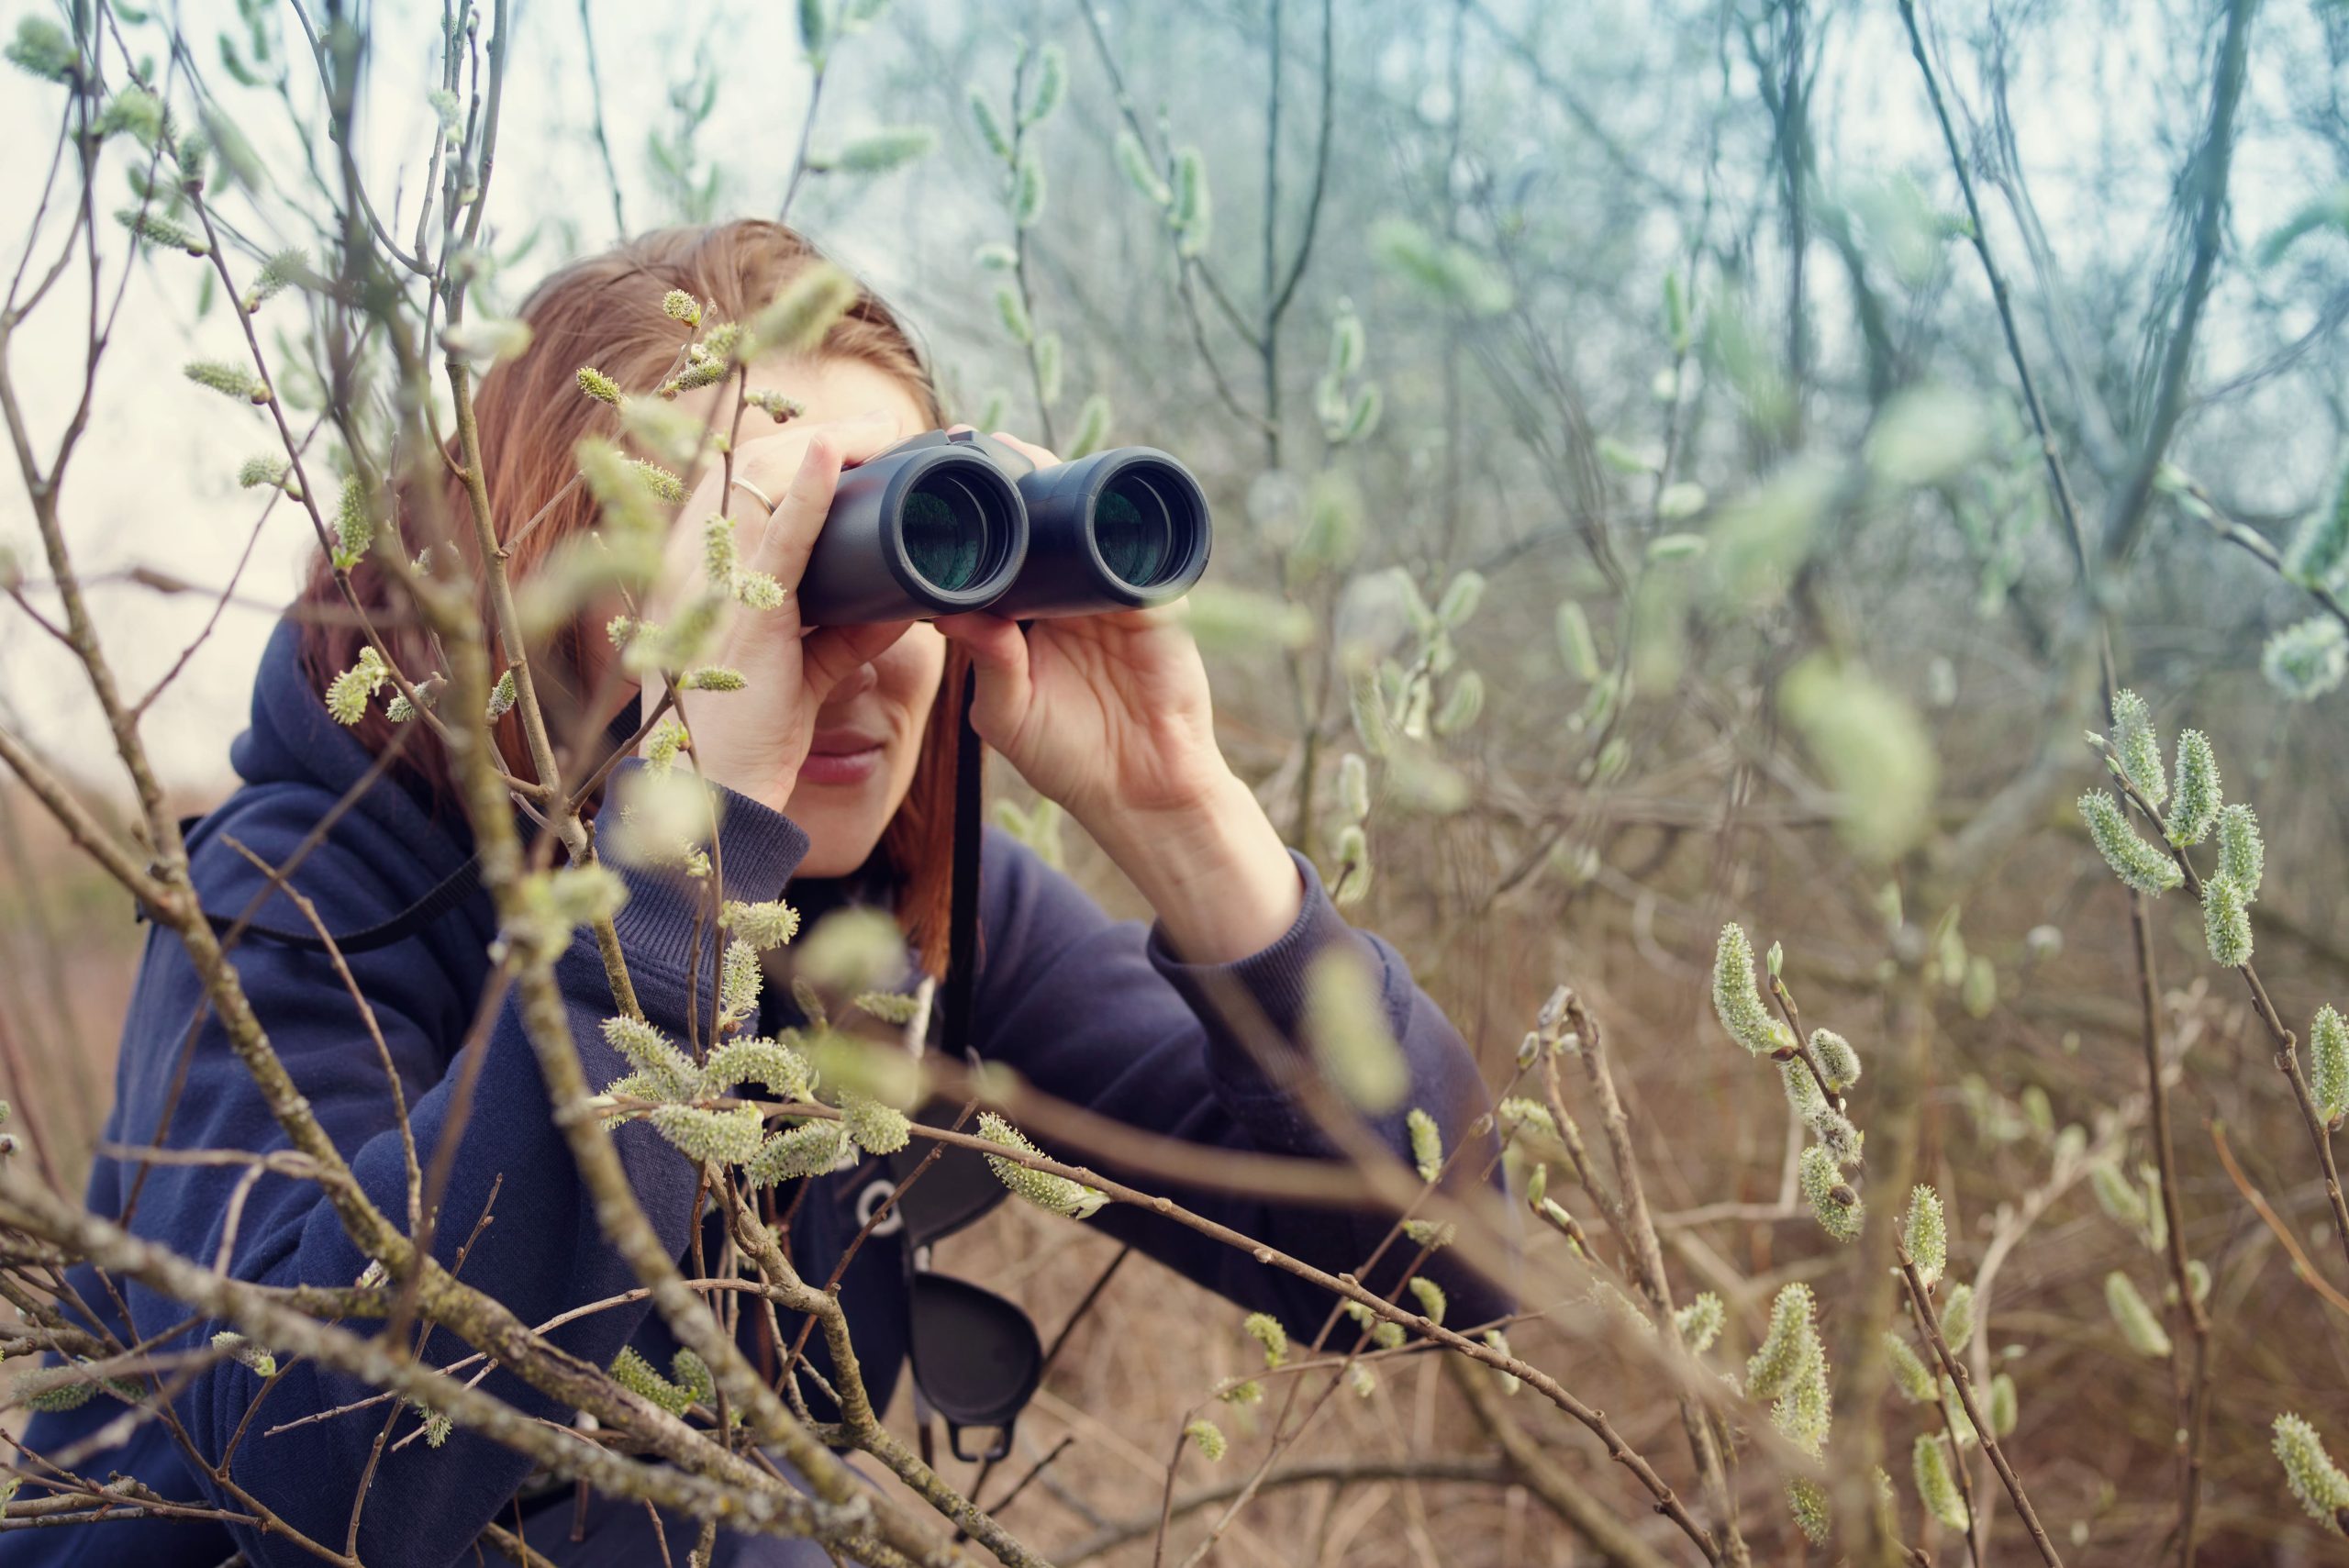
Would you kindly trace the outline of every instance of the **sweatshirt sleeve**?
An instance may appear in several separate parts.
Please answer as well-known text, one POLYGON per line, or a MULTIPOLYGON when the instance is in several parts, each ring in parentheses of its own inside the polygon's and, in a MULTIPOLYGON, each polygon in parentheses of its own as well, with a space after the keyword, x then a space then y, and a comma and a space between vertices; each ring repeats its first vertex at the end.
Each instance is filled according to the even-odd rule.
MULTIPOLYGON (((1343 920, 1308 860, 1294 856, 1305 893, 1297 921, 1267 949, 1230 963, 1202 965, 1181 961, 1157 928, 1111 920, 1090 896, 1005 833, 989 834, 977 1018, 983 1053, 1006 1061, 1041 1090, 1143 1129, 1205 1145, 1294 1156, 1335 1158, 1334 1149, 1225 1021, 1218 997, 1244 996, 1294 1053, 1311 961, 1333 947, 1353 949, 1375 979, 1378 1003, 1408 1064, 1409 1089, 1402 1106, 1367 1124, 1400 1162, 1408 1162, 1408 1109, 1425 1108, 1442 1130, 1446 1151, 1458 1150, 1491 1102, 1465 1044, 1389 944, 1343 920)), ((1297 1335, 1316 1333, 1333 1299, 1326 1292, 1168 1219, 1113 1204, 1090 1221, 1243 1307, 1274 1312, 1297 1335)), ((1087 1162, 1332 1273, 1357 1272, 1388 1230, 1392 1218, 1377 1211, 1284 1207, 1239 1195, 1180 1188, 1097 1158, 1087 1162)), ((1510 1310, 1508 1293, 1440 1253, 1426 1269, 1450 1296, 1447 1322, 1462 1328, 1495 1319, 1510 1310)), ((1364 1281, 1373 1289, 1392 1290, 1416 1248, 1398 1244, 1364 1281)), ((1489 1132, 1463 1153, 1459 1167, 1481 1172, 1497 1150, 1489 1132)))
MULTIPOLYGON (((480 1041, 458 1052, 479 1001, 451 973, 448 955, 480 938, 470 927, 430 933, 348 959, 406 1095, 417 1152, 428 1170, 461 1096, 472 1099, 434 1233, 434 1254, 448 1265, 479 1228, 459 1273, 531 1324, 635 1286, 629 1268, 602 1238, 509 994, 480 1041)), ((268 1429, 367 1396, 358 1383, 295 1360, 246 1425, 261 1380, 233 1361, 196 1375, 174 1402, 195 1449, 212 1463, 228 1451, 234 1482, 312 1540, 341 1551, 359 1480, 387 1415, 398 1439, 417 1424, 417 1413, 374 1405, 273 1436, 268 1429)), ((235 950, 234 964, 270 1040, 373 1203, 406 1229, 406 1171, 381 1055, 328 958, 250 939, 235 950)), ((286 1142, 208 1011, 189 960, 167 932, 150 941, 126 1028, 122 1140, 264 1151, 286 1142), (184 1093, 168 1089, 184 1046, 189 1051, 184 1093)), ((460 1430, 436 1450, 420 1441, 384 1455, 364 1498, 357 1555, 377 1568, 446 1568, 527 1479, 527 1459, 460 1430)), ((230 1256, 235 1275, 265 1285, 350 1285, 367 1265, 315 1184, 268 1175, 244 1198, 230 1256)), ((667 873, 619 867, 629 897, 616 919, 637 993, 649 1018, 674 1037, 684 1034, 696 908, 707 887, 667 873)), ((209 1261, 222 1243, 240 1171, 216 1167, 152 1166, 135 1208, 134 1229, 187 1256, 209 1261)), ((193 873, 207 907, 239 910, 261 883, 223 836, 265 849, 291 844, 317 812, 316 798, 232 810, 198 851, 193 873)), ((784 817, 739 796, 723 800, 719 855, 730 897, 775 897, 807 850, 806 837, 784 817)), ((695 1190, 693 1168, 640 1122, 615 1134, 637 1195, 673 1252, 685 1250, 695 1190)), ((590 1086, 599 1088, 627 1070, 599 1032, 615 1006, 591 934, 581 930, 554 970, 590 1086)), ((375 887, 381 918, 381 870, 399 846, 335 837, 294 879, 317 897, 330 930, 365 923, 347 889, 375 887)), ((573 1355, 606 1365, 635 1332, 649 1308, 635 1303, 587 1315, 550 1336, 573 1355)), ((273 1568, 313 1560, 282 1535, 235 1529, 247 1562, 273 1568)), ((184 1308, 134 1286, 128 1294, 138 1335, 161 1334, 184 1319, 184 1308)), ((502 1370, 484 1385, 526 1412, 564 1422, 571 1413, 502 1370)), ((469 1350, 446 1329, 429 1334, 423 1359, 445 1365, 469 1350)), ((208 1477, 199 1483, 224 1510, 242 1508, 208 1477)), ((263 917, 283 927, 293 910, 279 901, 263 917)), ((187 1337, 196 1344, 222 1325, 207 1321, 187 1337)))

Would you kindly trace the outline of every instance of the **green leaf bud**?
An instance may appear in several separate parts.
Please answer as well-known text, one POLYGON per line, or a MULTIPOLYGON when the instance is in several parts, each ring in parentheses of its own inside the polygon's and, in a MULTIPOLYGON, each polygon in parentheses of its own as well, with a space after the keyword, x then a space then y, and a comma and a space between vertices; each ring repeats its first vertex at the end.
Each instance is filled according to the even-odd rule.
POLYGON ((1396 1109, 1409 1089, 1409 1073, 1377 995, 1375 984, 1361 959, 1350 949, 1331 946, 1310 960, 1306 977, 1304 1031, 1317 1066, 1350 1102, 1367 1112, 1381 1113, 1396 1109))
POLYGON ((2172 1352, 2172 1344, 2162 1324, 2128 1276, 2121 1271, 2110 1272, 2105 1282, 2108 1307, 2130 1348, 2149 1358, 2168 1358, 2172 1352))
POLYGON ((853 278, 834 265, 820 263, 804 268, 791 278, 774 300, 750 319, 729 358, 743 364, 767 354, 800 355, 815 350, 833 327, 855 306, 863 292, 853 278))
POLYGON ((2349 1479, 2334 1464, 2314 1426, 2296 1414, 2277 1415, 2273 1423, 2273 1448, 2292 1493, 2309 1514, 2338 1534, 2349 1535, 2349 1479))
POLYGON ((1930 1403, 1936 1397, 1937 1390, 1934 1377, 1919 1356, 1899 1334, 1887 1330, 1883 1338, 1896 1388, 1910 1403, 1930 1403))
POLYGON ((1913 1452, 1914 1477, 1920 1499, 1926 1511, 1947 1529, 1963 1533, 1969 1529, 1969 1517, 1953 1471, 1946 1440, 1939 1435, 1921 1435, 1917 1438, 1913 1452))
POLYGON ((2330 506, 2305 517, 2282 558, 2284 574, 2307 587, 2330 586, 2349 568, 2349 467, 2345 467, 2335 484, 2330 506))
POLYGON ((1912 1188, 1909 1205, 1904 1220, 1903 1244, 1922 1284, 1930 1290, 1943 1276, 1946 1262, 1946 1231, 1943 1207, 1937 1192, 1932 1185, 1920 1183, 1912 1188))
POLYGON ((1451 577, 1435 608, 1435 617, 1445 628, 1457 628, 1472 617, 1481 602, 1486 584, 1484 575, 1472 570, 1464 570, 1451 577))
POLYGON ((823 167, 845 172, 871 175, 890 172, 928 155, 937 145, 936 130, 925 125, 906 125, 886 128, 847 142, 823 161, 823 167))
POLYGON ((80 72, 80 55, 72 37, 53 20, 37 14, 19 17, 15 34, 5 51, 7 60, 22 71, 39 79, 58 83, 72 82, 80 72))
POLYGON ((2349 673, 2349 633, 2329 616, 2318 614, 2274 634, 2263 647, 2261 668, 2269 684, 2292 701, 2311 702, 2339 687, 2349 673))
POLYGON ((2349 1024, 2333 1006, 2326 1003, 2319 1007, 2310 1026, 2310 1041, 2312 1062, 2309 1084, 2320 1116, 2328 1127, 2337 1128, 2349 1112, 2349 1024))
POLYGON ((1959 1283, 1950 1287, 1940 1312, 1940 1322, 1943 1337, 1953 1353, 1960 1352, 1971 1340, 1976 1327, 1974 1287, 1970 1284, 1959 1283))
POLYGON ((1822 1229, 1834 1240, 1848 1241, 1859 1236, 1864 1225, 1865 1207, 1855 1191, 1844 1182, 1835 1155, 1824 1145, 1813 1145, 1804 1150, 1799 1161, 1800 1185, 1822 1229))
POLYGON ((1173 204, 1174 193, 1163 176, 1152 164, 1147 152, 1130 129, 1120 129, 1115 140, 1115 152, 1119 167, 1134 188, 1155 206, 1163 208, 1173 204))
POLYGON ((1798 1529, 1812 1544, 1824 1545, 1831 1533, 1831 1519, 1828 1494, 1820 1483, 1808 1476, 1796 1476, 1787 1482, 1787 1496, 1790 1514, 1798 1529))
POLYGON ((1243 1323, 1244 1331, 1262 1346, 1267 1369, 1276 1369, 1286 1364, 1288 1357, 1289 1344, 1286 1329, 1277 1318, 1267 1313, 1258 1312, 1248 1315, 1243 1323))
POLYGON ((1774 1300, 1769 1325, 1763 1341, 1748 1362, 1746 1379, 1748 1395, 1756 1399, 1775 1399, 1798 1382, 1814 1374, 1823 1359, 1823 1350, 1813 1322, 1814 1297, 1809 1284, 1795 1281, 1782 1287, 1774 1300))
MULTIPOLYGON (((1041 1171, 990 1154, 986 1159, 996 1176, 1014 1194, 1048 1211, 1078 1219, 1088 1218, 1108 1201, 1107 1195, 1073 1179, 1041 1171)), ((979 1115, 979 1137, 1001 1147, 1033 1156, 1043 1152, 1001 1116, 988 1110, 979 1115)))
POLYGON ((2183 873, 2171 858, 2143 840, 2129 824, 2117 799, 2109 791, 2098 790, 2083 795, 2076 804, 2097 847, 2121 882, 2137 891, 2154 896, 2182 884, 2183 873))
POLYGON ((1555 632, 1564 666, 1571 674, 1583 681, 1596 681, 1602 671, 1594 636, 1586 614, 1577 601, 1566 600, 1559 605, 1555 617, 1555 632))
POLYGON ((858 1094, 842 1094, 841 1106, 843 1124, 852 1140, 867 1154, 891 1154, 906 1147, 910 1140, 910 1122, 903 1112, 878 1100, 858 1094))
POLYGON ((2201 842, 2216 821, 2223 802, 2220 775, 2211 746, 2206 735, 2195 728, 2182 731, 2177 743, 2176 792, 2165 824, 2165 834, 2172 843, 2185 848, 2201 842))
POLYGON ((1436 734, 1446 737, 1453 736, 1470 728, 1480 715, 1484 705, 1485 687, 1481 673, 1470 668, 1456 676, 1434 721, 1436 734))
POLYGON ((2203 906, 2207 944, 2213 962, 2229 968, 2240 967, 2248 962, 2254 951, 2248 905, 2242 889, 2228 876, 2212 876, 2204 885, 2203 906))
POLYGON ((575 376, 577 387, 586 395, 617 407, 623 400, 619 386, 614 379, 600 370, 589 365, 582 365, 577 369, 575 376))
POLYGON ((788 1044, 763 1037, 744 1037, 725 1042, 708 1056, 701 1068, 702 1082, 712 1092, 730 1092, 746 1082, 761 1084, 773 1095, 785 1101, 804 1101, 812 1097, 817 1076, 804 1054, 788 1044))
POLYGON ((741 940, 761 951, 788 944, 799 930, 800 917, 796 908, 780 899, 772 901, 748 902, 727 901, 721 907, 719 924, 741 940))
POLYGON ((1825 1071, 1828 1087, 1837 1093, 1843 1093, 1856 1084, 1862 1074, 1862 1063, 1858 1053, 1844 1037, 1825 1029, 1817 1029, 1809 1039, 1812 1050, 1825 1071))
POLYGON ((1406 1123, 1416 1169, 1423 1181, 1432 1184, 1439 1179, 1443 1163, 1443 1142, 1441 1129, 1433 1118, 1422 1108, 1414 1106, 1407 1113, 1406 1123))
POLYGON ((1079 412, 1077 426, 1066 448, 1066 461, 1073 462, 1099 449, 1107 439, 1111 419, 1111 406, 1106 395, 1096 394, 1087 398, 1079 412))
POLYGON ((974 85, 970 89, 968 99, 973 116, 985 143, 999 160, 1009 162, 1013 155, 1012 143, 1001 119, 983 88, 974 85))
POLYGON ((1029 345, 1033 339, 1033 326, 1025 305, 1013 286, 1007 284, 996 288, 995 298, 998 316, 1007 333, 1015 343, 1029 345))
POLYGON ((2239 803, 2226 806, 2217 819, 2219 856, 2217 874, 2234 883, 2248 902, 2257 899, 2264 877, 2265 849, 2255 813, 2250 806, 2239 803))
POLYGON ((2124 775, 2152 806, 2160 808, 2168 797, 2168 784, 2162 759, 2160 740, 2145 701, 2132 690, 2123 689, 2115 694, 2112 706, 2113 724, 2110 743, 2124 775))
POLYGON ((1065 52, 1057 42, 1047 42, 1039 52, 1036 77, 1028 103, 1019 116, 1022 127, 1039 124, 1052 116, 1064 99, 1067 84, 1067 63, 1065 52))
POLYGON ((742 1168, 743 1176, 753 1186, 772 1186, 786 1181, 821 1175, 836 1167, 851 1145, 845 1129, 840 1122, 812 1119, 786 1131, 769 1136, 742 1168))
POLYGON ((190 361, 182 368, 188 380, 226 395, 257 405, 268 404, 272 396, 271 389, 251 369, 242 364, 228 361, 199 360, 190 361))
POLYGON ((1725 1306, 1720 1296, 1710 1291, 1702 1293, 1675 1313, 1675 1323, 1686 1346, 1692 1354, 1701 1354, 1716 1341, 1725 1323, 1725 1306))
POLYGON ((362 648, 357 662, 330 683, 325 695, 325 704, 330 716, 345 726, 357 725, 365 715, 369 700, 376 695, 390 678, 390 671, 373 647, 370 644, 362 648))
POLYGON ((211 1347, 230 1356, 262 1378, 273 1377, 277 1370, 276 1360, 271 1351, 252 1344, 241 1334, 229 1330, 222 1330, 212 1335, 211 1347))
POLYGON ((658 1029, 648 1023, 623 1015, 605 1018, 601 1029, 605 1041, 657 1087, 664 1097, 682 1098, 693 1094, 698 1083, 698 1073, 693 1062, 658 1029))
POLYGON ((1991 1424, 1993 1436, 2002 1438, 2008 1436, 2016 1429, 2019 1419, 2019 1398, 2016 1383, 2010 1374, 2001 1372, 1992 1377, 1989 1386, 1986 1414, 1991 1424))
POLYGON ((1047 198, 1048 183, 1038 150, 1031 145, 1021 150, 1014 173, 1010 201, 1010 208, 1014 228, 1024 230, 1033 226, 1042 215, 1047 198))
POLYGON ((1742 928, 1733 921, 1723 926, 1719 940, 1713 973, 1713 998, 1716 1011, 1727 1033, 1751 1053, 1760 1056, 1793 1045, 1791 1032, 1767 1011, 1755 983, 1752 946, 1742 928))
POLYGON ((719 1111, 675 1104, 658 1106, 646 1118, 667 1141, 696 1161, 733 1165, 751 1158, 760 1151, 763 1128, 758 1108, 746 1105, 719 1111))
POLYGON ((1212 206, 1204 157, 1197 148, 1186 147, 1176 150, 1173 200, 1168 217, 1178 237, 1177 252, 1187 259, 1204 253, 1210 237, 1212 206))

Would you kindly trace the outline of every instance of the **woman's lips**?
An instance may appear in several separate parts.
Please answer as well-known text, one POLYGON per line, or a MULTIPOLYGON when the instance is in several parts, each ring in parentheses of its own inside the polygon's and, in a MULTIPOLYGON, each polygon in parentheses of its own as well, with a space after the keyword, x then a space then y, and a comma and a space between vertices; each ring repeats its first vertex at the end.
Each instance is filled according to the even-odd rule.
POLYGON ((818 731, 811 740, 810 750, 798 773, 800 782, 826 785, 852 785, 863 783, 876 773, 885 752, 882 742, 863 733, 852 731, 818 731))

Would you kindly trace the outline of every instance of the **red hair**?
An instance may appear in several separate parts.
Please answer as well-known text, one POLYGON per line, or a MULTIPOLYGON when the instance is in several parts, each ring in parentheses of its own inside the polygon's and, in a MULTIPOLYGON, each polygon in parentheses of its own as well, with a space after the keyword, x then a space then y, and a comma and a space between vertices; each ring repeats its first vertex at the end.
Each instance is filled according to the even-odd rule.
MULTIPOLYGON (((586 435, 620 439, 616 410, 577 389, 578 367, 594 364, 630 393, 646 393, 671 371, 687 330, 662 310, 668 290, 690 293, 714 319, 745 321, 821 255, 801 234, 772 221, 741 220, 656 231, 563 268, 540 284, 519 311, 532 333, 529 349, 491 369, 478 384, 475 410, 487 490, 509 577, 518 587, 562 545, 596 525, 597 508, 583 486, 556 500, 575 472, 572 450, 586 435)), ((931 711, 908 792, 885 829, 878 851, 894 885, 896 916, 927 972, 942 975, 946 953, 957 704, 941 696, 931 711)), ((935 383, 911 337, 884 301, 860 286, 853 305, 809 356, 859 359, 899 379, 932 425, 944 423, 935 383)), ((303 668, 316 690, 357 661, 365 636, 347 614, 325 552, 315 559, 297 606, 303 668)), ((532 651, 532 669, 554 733, 580 726, 591 671, 583 656, 601 632, 584 613, 532 651)), ((393 486, 394 514, 405 522, 464 516, 468 506, 453 437, 442 460, 393 486)), ((411 676, 435 665, 428 642, 405 621, 384 573, 365 560, 351 571, 351 588, 411 676)), ((460 798, 445 751, 428 731, 414 736, 393 771, 437 812, 458 810, 460 798)), ((536 777, 517 715, 509 714, 493 730, 509 773, 536 777)), ((373 706, 354 730, 372 753, 388 745, 392 723, 373 706)), ((941 694, 959 692, 967 656, 950 647, 941 694)), ((471 530, 452 528, 449 543, 477 565, 471 530)))

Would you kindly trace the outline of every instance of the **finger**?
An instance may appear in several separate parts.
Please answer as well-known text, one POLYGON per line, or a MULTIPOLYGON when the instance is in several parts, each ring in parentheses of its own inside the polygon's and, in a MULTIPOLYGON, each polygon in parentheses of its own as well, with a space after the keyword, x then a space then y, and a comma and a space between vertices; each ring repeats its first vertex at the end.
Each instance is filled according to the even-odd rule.
POLYGON ((979 675, 973 710, 974 722, 982 734, 1003 740, 1016 734, 1033 697, 1028 639, 1016 621, 982 612, 970 612, 941 618, 935 623, 942 635, 967 651, 979 675))
POLYGON ((1058 456, 1046 449, 1001 431, 993 432, 993 439, 1008 446, 1027 458, 1040 469, 1060 465, 1062 461, 1058 456))
POLYGON ((819 704, 861 667, 873 662, 897 641, 914 623, 907 620, 885 623, 833 627, 815 629, 799 642, 804 683, 811 699, 819 704))

